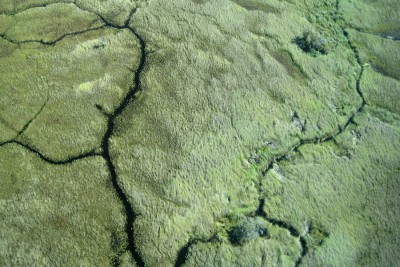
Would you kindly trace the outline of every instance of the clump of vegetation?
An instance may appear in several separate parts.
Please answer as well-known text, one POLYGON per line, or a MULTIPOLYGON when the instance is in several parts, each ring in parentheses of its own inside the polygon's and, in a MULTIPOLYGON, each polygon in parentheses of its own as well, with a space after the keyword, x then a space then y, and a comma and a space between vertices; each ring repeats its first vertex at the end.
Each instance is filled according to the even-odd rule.
POLYGON ((308 236, 309 236, 308 244, 313 247, 321 246, 327 237, 329 237, 329 233, 321 226, 319 225, 311 224, 309 230, 308 236))
POLYGON ((252 218, 246 217, 240 221, 228 231, 229 241, 234 245, 241 245, 251 240, 253 240, 259 237, 269 237, 265 224, 261 218, 252 218))
POLYGON ((319 34, 313 32, 307 31, 302 34, 302 36, 296 37, 294 41, 304 52, 309 53, 314 56, 321 54, 327 55, 330 52, 330 48, 328 40, 324 37, 319 34))

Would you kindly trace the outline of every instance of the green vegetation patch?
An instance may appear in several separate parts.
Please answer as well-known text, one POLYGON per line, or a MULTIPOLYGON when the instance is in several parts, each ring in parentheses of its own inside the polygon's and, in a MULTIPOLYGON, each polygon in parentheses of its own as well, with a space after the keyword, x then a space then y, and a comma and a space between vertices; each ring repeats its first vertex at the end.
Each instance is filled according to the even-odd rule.
POLYGON ((233 2, 246 9, 250 11, 255 10, 264 11, 262 12, 278 13, 279 11, 279 9, 278 8, 268 4, 263 1, 257 0, 232 0, 233 2))
MULTIPOLYGON (((90 12, 87 17, 92 17, 96 14, 100 15, 112 24, 122 26, 129 16, 129 15, 134 8, 138 6, 139 1, 123 0, 79 0, 75 1, 71 0, 2 0, 0 3, 0 14, 12 15, 30 9, 38 7, 48 8, 52 5, 59 6, 59 4, 75 3, 82 11, 86 10, 90 12)), ((52 16, 50 19, 60 21, 64 19, 63 17, 52 16)))
POLYGON ((314 56, 318 56, 316 55, 321 54, 325 55, 328 54, 331 50, 327 39, 320 35, 315 33, 309 32, 305 32, 300 36, 295 38, 294 41, 304 52, 309 53, 314 56))
POLYGON ((13 48, 12 44, 0 47, 0 53, 9 54, 0 61, 0 68, 2 75, 2 85, 0 89, 2 96, 0 103, 2 120, 14 130, 20 131, 29 120, 35 118, 28 128, 21 137, 21 140, 34 146, 43 153, 54 159, 64 159, 93 149, 99 146, 103 135, 106 129, 106 117, 95 105, 101 106, 106 112, 111 113, 117 107, 129 88, 133 85, 133 72, 139 61, 139 47, 135 37, 127 30, 105 29, 68 37, 59 42, 54 46, 48 46, 36 44, 26 44, 11 53, 6 52, 13 48))
POLYGON ((0 143, 5 142, 12 139, 13 138, 17 135, 17 130, 16 132, 13 128, 9 126, 7 122, 4 122, 0 117, 0 143))
POLYGON ((28 9, 38 7, 42 7, 51 4, 66 3, 70 3, 74 1, 72 0, 2 0, 0 3, 0 14, 12 15, 23 11, 28 9))
POLYGON ((309 247, 317 246, 316 250, 303 259, 305 266, 352 266, 356 265, 381 266, 393 266, 400 260, 396 251, 400 234, 398 227, 400 220, 399 208, 400 202, 398 191, 399 186, 400 146, 400 129, 363 114, 356 118, 357 128, 352 126, 336 138, 335 142, 305 145, 300 148, 298 153, 293 153, 289 159, 284 161, 269 172, 263 180, 264 194, 266 198, 264 210, 269 216, 291 223, 300 233, 305 232, 309 247))
POLYGON ((354 30, 348 30, 350 40, 355 44, 359 52, 361 61, 364 63, 370 64, 373 69, 378 72, 384 75, 400 80, 399 61, 400 63, 400 42, 394 41, 389 39, 385 39, 378 36, 373 35, 359 32, 354 30))
POLYGON ((228 232, 229 240, 233 245, 242 245, 252 240, 256 239, 260 237, 269 237, 268 231, 265 225, 267 223, 259 217, 252 218, 250 217, 245 217, 237 222, 231 228, 228 232))
MULTIPOLYGON (((364 71, 363 78, 361 82, 361 85, 368 104, 374 106, 385 109, 398 115, 400 115, 400 81, 383 75, 374 71, 371 67, 366 67, 364 71)), ((399 52, 400 55, 400 49, 399 52)))
MULTIPOLYGON (((0 148, 0 265, 84 265, 103 266, 112 265, 130 266, 133 259, 126 249, 125 217, 110 180, 110 167, 113 175, 137 216, 133 223, 135 248, 147 266, 172 266, 184 255, 188 266, 292 266, 301 263, 305 266, 395 266, 399 260, 399 194, 400 138, 398 96, 398 43, 381 33, 396 33, 396 27, 386 17, 378 28, 343 29, 353 25, 348 12, 354 12, 354 24, 364 11, 353 6, 345 12, 343 8, 361 1, 318 1, 199 0, 153 1, 108 0, 70 1, 3 0, 0 4, 0 136, 0 142, 16 139, 27 147, 16 143, 2 144, 0 148), (65 160, 89 151, 101 152, 100 143, 111 141, 103 156, 80 159, 67 164, 50 164, 30 151, 29 147, 54 160, 65 160), (141 89, 116 117, 113 113, 139 78, 141 89), (139 62, 145 63, 142 73, 137 72, 139 62), (387 23, 390 31, 381 29, 387 23), (325 138, 331 141, 318 143, 325 138)), ((364 0, 362 6, 382 6, 364 0)))
POLYGON ((71 33, 83 31, 102 26, 103 24, 95 14, 83 11, 73 4, 54 4, 44 7, 31 8, 15 15, 15 22, 5 33, 8 38, 17 42, 32 40, 48 42, 54 41, 61 37, 71 33))
POLYGON ((118 25, 122 26, 127 19, 128 19, 129 15, 134 8, 141 4, 140 2, 144 2, 143 5, 144 5, 146 1, 117 0, 93 0, 89 1, 85 0, 76 0, 76 4, 84 9, 95 13, 100 15, 113 25, 118 25))
MULTIPOLYGON (((111 141, 111 154, 123 187, 135 209, 141 216, 135 221, 136 241, 146 263, 152 266, 174 264, 179 251, 190 238, 208 239, 215 230, 216 222, 234 212, 256 211, 258 204, 258 177, 250 170, 255 163, 260 164, 260 170, 275 156, 283 153, 298 143, 300 138, 311 138, 328 135, 335 132, 359 106, 361 101, 355 89, 360 68, 345 38, 338 38, 337 46, 327 56, 311 57, 296 46, 292 40, 307 29, 317 30, 317 25, 306 20, 307 8, 301 4, 297 6, 283 2, 275 1, 270 5, 279 6, 282 13, 249 12, 228 1, 217 0, 198 5, 185 1, 151 1, 144 9, 138 9, 131 24, 148 44, 147 64, 141 76, 142 90, 134 104, 130 105, 116 120, 116 126, 111 141)), ((330 38, 334 34, 327 29, 330 38)))
POLYGON ((233 246, 222 236, 218 236, 210 242, 199 242, 192 245, 189 249, 187 260, 185 266, 278 266, 293 266, 300 255, 300 244, 298 239, 292 237, 287 230, 282 229, 277 226, 272 225, 259 217, 248 218, 230 231, 240 232, 241 238, 245 238, 246 240, 241 239, 240 245, 233 246), (260 229, 262 229, 262 235, 260 235, 260 229))
POLYGON ((344 0, 340 1, 340 10, 344 15, 344 17, 350 27, 354 28, 361 31, 369 32, 381 35, 385 37, 400 39, 400 15, 399 17, 400 3, 398 0, 389 0, 375 1, 359 0, 345 1, 344 0))
POLYGON ((0 148, 0 240, 0 265, 5 266, 15 265, 22 266, 32 265, 53 266, 67 265, 72 266, 110 266, 115 257, 124 252, 126 244, 126 235, 124 231, 125 219, 122 206, 112 189, 106 164, 102 158, 96 157, 64 165, 50 165, 39 158, 33 153, 18 145, 5 145, 0 148))
POLYGON ((13 16, 1 15, 0 16, 0 34, 2 35, 11 27, 12 27, 15 22, 15 18, 13 16))

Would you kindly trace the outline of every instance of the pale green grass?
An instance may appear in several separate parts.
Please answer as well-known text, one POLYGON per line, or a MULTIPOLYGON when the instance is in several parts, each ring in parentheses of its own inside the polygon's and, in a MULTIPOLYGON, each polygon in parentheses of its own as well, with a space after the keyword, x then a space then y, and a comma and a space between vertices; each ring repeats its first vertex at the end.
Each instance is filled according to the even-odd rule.
POLYGON ((398 227, 400 220, 400 198, 397 192, 399 187, 400 145, 400 129, 386 124, 365 114, 356 117, 357 129, 353 126, 345 132, 337 137, 337 143, 330 142, 319 145, 315 144, 303 146, 298 153, 292 153, 290 159, 274 167, 262 181, 266 199, 265 211, 269 216, 289 222, 300 232, 304 231, 310 223, 320 225, 330 234, 323 244, 315 250, 309 247, 311 253, 307 255, 304 262, 306 266, 394 266, 399 260, 397 251, 398 240, 400 233, 398 227))
POLYGON ((13 45, 3 41, 6 45, 1 47, 0 50, 14 49, 0 61, 0 69, 2 74, 1 101, 2 119, 19 132, 25 123, 34 117, 44 103, 49 99, 44 109, 32 123, 21 138, 26 142, 38 148, 43 154, 55 159, 62 159, 91 150, 99 146, 106 128, 106 118, 94 105, 100 105, 108 112, 112 112, 118 105, 133 83, 132 70, 139 61, 138 45, 136 40, 128 30, 118 30, 106 29, 68 37, 59 42, 54 46, 43 46, 36 44, 24 44, 17 50, 13 45))
POLYGON ((54 4, 44 8, 43 7, 33 8, 15 15, 13 25, 9 27, 5 33, 8 38, 15 41, 36 40, 38 41, 51 42, 67 34, 86 30, 99 27, 103 25, 97 16, 91 13, 83 11, 74 5, 72 4, 54 4))
POLYGON ((127 19, 131 11, 132 10, 143 2, 147 2, 145 1, 118 0, 76 0, 77 5, 89 11, 99 14, 103 17, 109 22, 113 24, 122 26, 127 19))
POLYGON ((0 34, 4 34, 10 27, 12 27, 15 22, 15 18, 13 16, 1 15, 0 16, 0 34))
POLYGON ((363 33, 353 30, 349 29, 349 36, 351 41, 356 45, 359 52, 361 61, 364 63, 370 64, 372 68, 378 72, 382 73, 383 75, 391 77, 395 79, 400 80, 399 64, 400 60, 400 42, 382 38, 378 36, 363 33))
POLYGON ((207 243, 198 243, 191 248, 187 261, 186 266, 239 266, 243 267, 250 266, 285 266, 289 267, 293 266, 300 255, 300 245, 298 240, 290 236, 287 231, 275 226, 269 224, 265 222, 269 234, 269 238, 261 237, 251 240, 240 246, 233 246, 225 240, 221 242, 207 243))
MULTIPOLYGON (((328 135, 336 131, 359 106, 361 101, 355 90, 355 81, 359 71, 353 52, 344 37, 336 40, 336 47, 328 55, 313 57, 300 50, 292 40, 307 30, 318 30, 318 26, 306 20, 307 9, 276 1, 267 4, 279 9, 280 13, 249 12, 234 3, 221 0, 194 5, 185 1, 166 2, 152 1, 143 9, 139 9, 132 24, 149 44, 148 66, 142 76, 143 88, 138 100, 118 118, 118 129, 112 139, 112 155, 124 187, 136 209, 142 216, 135 222, 138 246, 149 265, 171 265, 175 260, 177 253, 190 237, 208 238, 215 229, 215 223, 235 210, 254 211, 258 204, 257 173, 249 173, 248 166, 258 160, 267 163, 274 155, 282 153, 297 143, 300 139, 328 135), (303 134, 292 118, 295 111, 306 125, 306 130, 303 134), (258 159, 251 156, 258 153, 258 159)), ((333 32, 327 30, 324 34, 333 38, 333 32)))
MULTIPOLYGON (((180 249, 191 239, 206 240, 216 234, 216 242, 198 242, 190 248, 187 266, 292 266, 300 254, 299 239, 291 236, 288 231, 262 220, 270 236, 250 236, 239 245, 229 243, 228 233, 248 216, 252 221, 261 196, 266 198, 265 211, 269 217, 291 223, 307 241, 310 250, 302 263, 307 266, 393 266, 398 262, 399 186, 399 141, 398 43, 380 37, 351 30, 354 21, 368 11, 371 24, 388 11, 383 5, 364 2, 359 6, 340 1, 340 12, 336 11, 336 1, 220 0, 130 1, 126 0, 76 1, 77 6, 65 3, 33 8, 58 1, 17 1, 3 0, 0 6, 0 34, 12 40, 42 39, 49 42, 67 34, 101 26, 97 13, 113 24, 122 26, 134 6, 139 7, 130 23, 147 43, 146 65, 141 75, 142 89, 115 122, 110 151, 122 187, 138 216, 134 224, 137 248, 148 266, 172 266, 180 249), (359 108, 362 101, 355 87, 361 68, 342 30, 345 25, 348 29, 350 39, 365 66, 360 86, 368 104, 343 133, 336 137, 336 143, 310 144, 290 152, 301 140, 325 137, 336 133, 359 108), (293 40, 307 32, 312 32, 327 41, 328 53, 312 55, 301 50, 293 40), (262 178, 261 172, 276 156, 288 156, 262 178)), ((107 126, 107 118, 95 105, 112 114, 131 86, 140 58, 139 42, 129 30, 107 28, 66 37, 52 47, 33 42, 18 46, 0 37, 0 142, 13 139, 29 120, 36 117, 19 139, 51 158, 61 160, 99 147, 107 126), (35 116, 44 104, 43 111, 35 116)), ((122 249, 126 241, 122 209, 113 192, 105 162, 97 157, 59 166, 49 165, 19 145, 7 145, 0 148, 0 209, 1 259, 0 265, 110 265, 112 257, 119 252, 122 266, 132 266, 131 256, 122 249)), ((382 23, 393 29, 391 20, 384 18, 382 23)), ((376 31, 363 25, 362 31, 376 31)))
POLYGON ((371 67, 367 67, 364 72, 364 78, 361 84, 366 100, 370 105, 386 109, 391 112, 396 113, 400 116, 400 81, 389 77, 384 76, 374 71, 371 67))
POLYGON ((17 135, 17 131, 16 131, 12 128, 6 123, 4 121, 0 121, 0 143, 5 142, 12 139, 13 138, 17 135))
MULTIPOLYGON (((56 4, 55 6, 58 6, 57 3, 70 3, 74 2, 80 7, 84 9, 94 13, 99 14, 113 24, 119 25, 123 25, 128 16, 132 9, 136 7, 139 4, 136 2, 145 2, 143 1, 119 0, 79 0, 75 1, 69 0, 2 0, 0 3, 0 14, 15 14, 28 9, 44 5, 49 5, 49 7, 44 8, 48 10, 51 5, 56 4)), ((58 21, 59 22, 66 18, 62 16, 54 16, 51 18, 58 21)), ((86 17, 93 16, 93 14, 86 17)), ((64 25, 58 25, 62 27, 64 25)), ((66 16, 68 20, 68 17, 70 16, 66 16)))
POLYGON ((47 164, 32 153, 17 145, 7 145, 0 148, 0 240, 0 265, 5 266, 109 266, 114 256, 124 250, 126 242, 126 235, 124 231, 125 220, 122 207, 112 189, 106 164, 100 157, 82 160, 76 163, 59 166, 47 164))
POLYGON ((268 12, 275 13, 279 12, 279 9, 264 2, 265 1, 255 0, 233 0, 231 1, 246 9, 250 11, 251 11, 255 10, 270 13, 268 12))
POLYGON ((348 24, 352 27, 360 30, 377 34, 382 34, 386 36, 391 36, 396 38, 400 38, 400 15, 399 17, 400 3, 398 0, 382 0, 378 1, 356 0, 349 1, 341 0, 340 3, 341 9, 348 24))
POLYGON ((44 5, 62 3, 70 3, 74 1, 70 0, 2 0, 0 3, 0 14, 15 14, 19 12, 23 11, 27 9, 44 5))

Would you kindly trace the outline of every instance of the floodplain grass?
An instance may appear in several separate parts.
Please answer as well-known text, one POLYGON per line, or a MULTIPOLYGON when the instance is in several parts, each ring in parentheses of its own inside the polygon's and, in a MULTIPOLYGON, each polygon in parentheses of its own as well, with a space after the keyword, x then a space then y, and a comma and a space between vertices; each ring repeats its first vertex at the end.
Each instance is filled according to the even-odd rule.
POLYGON ((349 29, 348 31, 350 40, 356 45, 359 52, 361 61, 365 64, 369 64, 371 68, 380 73, 384 75, 395 79, 400 82, 399 65, 400 59, 400 55, 398 51, 400 51, 400 42, 392 40, 369 34, 364 33, 349 29))
MULTIPOLYGON (((12 43, 8 45, 14 49, 11 55, 2 58, 0 65, 2 72, 2 119, 19 132, 25 123, 31 119, 39 111, 41 106, 47 101, 44 110, 39 114, 20 138, 24 142, 32 145, 48 157, 58 160, 64 160, 72 156, 86 152, 99 147, 107 125, 105 115, 97 109, 96 105, 101 106, 104 111, 111 113, 120 102, 133 82, 133 68, 138 64, 140 55, 138 43, 127 30, 104 29, 67 37, 53 46, 49 46, 37 44, 23 44, 17 50, 12 43)), ((6 50, 8 46, 3 46, 0 50, 6 50)))
POLYGON ((233 0, 231 1, 246 9, 250 11, 256 10, 268 13, 279 13, 279 8, 259 0, 233 0))
POLYGON ((116 25, 123 26, 126 20, 133 9, 141 5, 143 1, 119 0, 79 0, 75 1, 78 6, 84 9, 94 13, 99 14, 104 18, 111 24, 116 25))
POLYGON ((16 136, 17 136, 17 131, 16 131, 13 129, 6 123, 0 121, 0 143, 2 143, 10 140, 16 136))
MULTIPOLYGON (((288 231, 270 223, 258 216, 253 218, 247 218, 250 227, 257 225, 262 228, 265 232, 262 236, 258 233, 247 240, 243 240, 240 244, 232 243, 228 235, 223 231, 219 232, 215 238, 208 242, 198 242, 189 248, 187 261, 185 266, 293 266, 300 256, 300 244, 298 239, 291 236, 288 231)), ((233 229, 223 229, 230 231, 233 229)))
MULTIPOLYGON (((286 161, 279 164, 279 168, 272 169, 263 180, 264 193, 266 198, 264 210, 268 215, 292 223, 300 233, 311 223, 316 223, 322 226, 324 230, 329 236, 318 249, 307 255, 304 261, 305 266, 392 266, 399 260, 395 252, 397 245, 396 240, 400 235, 397 226, 400 220, 398 209, 400 201, 399 196, 395 193, 399 186, 398 176, 400 136, 400 128, 393 127, 365 114, 362 114, 356 118, 357 127, 352 127, 337 137, 335 142, 329 142, 322 144, 312 144, 303 146, 286 161)), ((312 250, 311 242, 308 249, 312 250)))
POLYGON ((58 4, 54 4, 44 7, 33 8, 16 14, 13 21, 12 26, 8 28, 4 34, 11 40, 18 42, 22 42, 28 40, 33 40, 47 42, 51 42, 67 34, 78 32, 100 27, 103 24, 95 14, 83 11, 73 4, 67 4, 62 3, 58 4))
POLYGON ((47 266, 107 266, 111 264, 113 258, 124 252, 126 244, 126 234, 124 230, 125 219, 122 206, 112 189, 106 164, 101 157, 95 157, 70 164, 56 166, 44 162, 33 153, 20 146, 13 144, 9 144, 0 147, 0 214, 2 214, 0 222, 0 265, 5 266, 13 265, 18 266, 38 265, 47 266))
MULTIPOLYGON (((0 14, 11 15, 16 14, 25 10, 37 7, 45 7, 47 8, 53 5, 73 3, 80 7, 82 9, 84 9, 94 14, 98 14, 113 24, 122 26, 127 18, 129 14, 134 8, 138 6, 139 1, 123 0, 76 0, 78 1, 70 0, 3 0, 0 4, 0 14)), ((58 17, 58 19, 62 19, 62 17, 58 17)))
POLYGON ((340 1, 340 9, 343 14, 345 19, 350 27, 359 30, 366 32, 369 32, 386 37, 390 37, 400 39, 400 18, 398 15, 400 8, 400 1, 395 0, 371 1, 356 0, 352 1, 340 1))
POLYGON ((368 104, 375 107, 382 108, 387 110, 395 115, 400 116, 400 80, 385 76, 377 72, 371 67, 365 67, 365 79, 362 79, 361 85, 368 104))
POLYGON ((18 13, 31 8, 40 7, 46 6, 51 4, 66 3, 71 3, 74 1, 72 0, 2 0, 0 4, 0 14, 11 15, 18 13))
POLYGON ((118 119, 115 134, 111 139, 112 156, 123 185, 134 207, 141 215, 135 223, 138 247, 148 265, 174 264, 178 252, 191 237, 205 239, 212 235, 216 222, 234 210, 255 211, 258 205, 258 192, 256 178, 247 179, 248 171, 246 167, 253 160, 266 164, 300 142, 300 138, 313 138, 319 136, 328 136, 336 132, 359 107, 361 100, 355 89, 360 68, 345 38, 338 38, 337 46, 327 55, 312 57, 299 49, 291 40, 306 30, 317 26, 301 19, 308 10, 273 1, 283 11, 279 15, 257 11, 247 12, 226 1, 207 2, 202 6, 179 1, 166 3, 154 1, 136 13, 132 24, 155 51, 148 55, 149 63, 142 75, 142 90, 135 103, 127 108, 118 119), (280 51, 268 52, 271 46, 279 47, 292 57, 291 62, 285 64, 296 64, 310 80, 305 84, 304 80, 288 75, 288 67, 274 59, 280 51), (295 111, 302 122, 307 121, 305 133, 292 121, 295 111), (276 101, 271 97, 273 90, 282 95, 282 102, 276 101), (264 151, 260 157, 252 159, 251 155, 258 150, 264 151), (270 32, 264 35, 254 34, 253 27, 257 27, 257 32, 270 32), (268 36, 277 36, 275 41, 268 36))
MULTIPOLYGON (((140 55, 139 44, 128 30, 103 29, 65 37, 52 47, 33 42, 17 45, 7 41, 5 33, 20 36, 14 24, 26 20, 26 15, 35 14, 30 34, 49 40, 81 27, 65 15, 66 24, 38 36, 39 25, 50 23, 52 6, 69 7, 83 21, 101 22, 100 16, 115 25, 123 25, 134 7, 139 7, 130 24, 146 41, 147 63, 141 75, 141 90, 117 119, 110 142, 110 154, 122 190, 127 196, 136 214, 134 242, 147 266, 173 266, 180 250, 191 240, 208 240, 215 235, 213 242, 198 242, 188 248, 186 266, 294 266, 301 255, 304 266, 390 266, 399 261, 395 249, 398 245, 398 182, 399 150, 398 81, 358 65, 355 50, 363 63, 372 61, 395 77, 398 67, 391 60, 399 55, 398 48, 387 40, 379 47, 380 38, 351 31, 349 13, 358 16, 364 12, 339 1, 338 11, 335 1, 246 1, 242 0, 190 1, 76 1, 76 5, 59 3, 34 8, 57 1, 3 1, 0 5, 0 29, 0 73, 2 81, 1 118, 1 140, 12 138, 12 132, 19 132, 41 107, 45 106, 19 138, 49 157, 61 160, 98 147, 106 129, 107 113, 111 114, 131 86, 140 55), (300 49, 292 40, 308 31, 320 34, 332 45, 327 53, 314 57, 300 49), (304 257, 299 238, 295 238, 285 229, 259 218, 269 235, 262 236, 254 224, 255 213, 261 208, 271 218, 290 224, 307 243, 308 251, 304 257), (319 139, 333 135, 359 110, 362 100, 356 89, 361 70, 360 88, 369 104, 334 141, 304 145, 291 152, 303 140, 319 139), (229 232, 244 220, 250 220, 251 234, 234 246, 229 239, 229 232), (387 90, 390 99, 382 98, 379 88, 387 90), (353 49, 343 33, 344 26, 348 33, 353 49), (260 197, 265 197, 265 207, 260 207, 260 197), (272 167, 264 178, 263 173, 270 163, 272 167), (277 157, 283 158, 279 163, 271 162, 277 157)), ((121 204, 117 201, 101 157, 82 159, 71 164, 50 166, 18 144, 7 144, 0 148, 2 163, 3 202, 7 220, 0 220, 7 243, 3 243, 6 263, 13 259, 34 264, 55 265, 61 260, 76 265, 110 265, 118 258, 122 266, 132 266, 133 257, 123 250, 126 242, 121 204), (32 245, 33 239, 27 239, 23 227, 28 227, 41 243, 32 245), (51 252, 47 244, 59 243, 51 252)), ((383 6, 374 16, 388 11, 383 6)))

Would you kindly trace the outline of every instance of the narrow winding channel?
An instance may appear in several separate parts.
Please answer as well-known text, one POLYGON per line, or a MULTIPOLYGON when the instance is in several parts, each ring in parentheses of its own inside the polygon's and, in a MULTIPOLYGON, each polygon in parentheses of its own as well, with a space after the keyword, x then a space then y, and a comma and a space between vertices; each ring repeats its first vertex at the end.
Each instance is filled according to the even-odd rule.
MULTIPOLYGON (((344 25, 342 28, 342 33, 345 37, 350 48, 353 52, 355 58, 360 69, 360 71, 356 80, 355 89, 361 100, 360 106, 358 106, 356 111, 349 116, 344 125, 340 127, 336 132, 327 136, 300 140, 300 142, 286 152, 272 159, 266 167, 261 173, 263 177, 273 168, 274 164, 278 164, 279 162, 287 160, 287 156, 290 151, 298 151, 298 149, 304 145, 311 144, 319 144, 332 141, 339 135, 345 131, 351 123, 354 123, 354 119, 357 114, 362 112, 366 104, 367 104, 361 88, 360 84, 364 71, 364 67, 362 63, 357 49, 351 41, 344 25)), ((269 217, 263 209, 265 201, 263 198, 260 198, 258 208, 255 212, 254 216, 260 216, 270 223, 288 231, 292 237, 299 238, 300 246, 301 248, 300 255, 294 264, 294 267, 299 267, 309 250, 307 244, 306 240, 303 235, 302 237, 295 228, 286 222, 269 217)), ((174 267, 179 267, 184 266, 191 247, 197 243, 196 241, 190 240, 179 250, 174 267)), ((339 13, 339 0, 336 0, 336 13, 339 13)))
MULTIPOLYGON (((134 28, 130 27, 130 23, 137 10, 136 8, 131 11, 123 26, 115 25, 111 24, 99 14, 89 11, 90 12, 96 14, 106 25, 99 28, 106 27, 121 29, 127 29, 139 42, 141 55, 139 65, 134 75, 133 84, 117 108, 110 114, 106 114, 101 106, 96 106, 107 118, 107 129, 102 139, 101 144, 102 151, 99 153, 92 151, 70 158, 64 161, 57 161, 49 158, 42 154, 34 148, 17 140, 17 138, 0 144, 0 146, 11 144, 17 144, 36 154, 40 158, 46 162, 57 165, 68 164, 81 159, 94 156, 101 156, 107 163, 111 178, 112 184, 125 209, 126 215, 126 222, 125 229, 127 236, 128 243, 126 249, 131 253, 138 267, 145 266, 144 261, 139 252, 135 242, 135 238, 134 223, 138 215, 133 209, 129 201, 127 196, 120 186, 118 174, 113 163, 110 151, 110 139, 114 133, 114 129, 115 121, 118 117, 135 99, 135 94, 141 90, 141 82, 140 77, 146 64, 146 43, 134 28)), ((361 69, 356 82, 356 90, 362 101, 356 112, 351 115, 343 126, 339 128, 337 132, 325 137, 318 138, 307 140, 302 140, 289 151, 297 150, 302 146, 308 144, 318 144, 334 140, 334 138, 346 130, 348 126, 352 123, 356 114, 362 112, 366 102, 360 87, 360 83, 364 70, 360 57, 356 48, 351 42, 345 28, 343 26, 342 31, 347 40, 349 47, 352 49, 357 62, 361 69)), ((260 199, 258 208, 254 215, 262 217, 272 224, 287 230, 293 237, 299 238, 301 249, 300 256, 295 263, 295 267, 300 266, 303 258, 308 252, 306 241, 298 232, 295 228, 285 222, 271 218, 263 211, 264 199, 260 199)), ((211 240, 189 240, 181 249, 178 253, 175 266, 184 266, 191 246, 199 242, 211 242, 211 240)), ((274 158, 262 172, 263 176, 273 168, 273 164, 287 159, 287 152, 274 158)), ((54 45, 59 41, 63 39, 66 35, 52 42, 42 44, 47 45, 54 45)), ((120 262, 118 258, 113 259, 113 266, 118 266, 120 262)), ((26 124, 18 136, 27 128, 34 118, 26 124)), ((73 35, 84 33, 84 31, 72 33, 67 35, 73 35)), ((339 0, 336 3, 337 13, 339 10, 339 0)), ((31 40, 33 42, 43 42, 31 40)), ((43 106, 40 111, 45 107, 43 106)), ((78 8, 84 9, 78 6, 78 8)))
MULTIPOLYGON (((128 18, 123 26, 117 26, 111 24, 98 14, 97 14, 104 22, 107 26, 120 29, 128 29, 135 37, 139 41, 141 55, 139 65, 135 73, 134 79, 134 83, 118 107, 114 111, 112 114, 105 114, 107 117, 107 130, 102 140, 102 151, 101 155, 106 161, 111 177, 112 184, 119 198, 124 206, 126 214, 126 223, 125 230, 127 234, 128 242, 127 249, 132 255, 138 267, 145 266, 144 261, 139 252, 136 245, 135 240, 134 222, 137 216, 130 203, 126 195, 119 184, 119 178, 111 157, 110 150, 110 139, 114 132, 115 121, 117 118, 135 98, 135 94, 141 89, 141 83, 140 76, 145 66, 146 60, 146 43, 138 33, 129 25, 133 15, 137 11, 134 8, 131 12, 128 18)), ((119 266, 119 259, 115 259, 114 266, 119 266)), ((102 108, 100 106, 96 106, 101 112, 102 108)))
MULTIPOLYGON (((121 201, 125 209, 126 219, 125 231, 127 235, 127 245, 126 250, 130 252, 138 267, 145 266, 143 259, 138 251, 135 241, 134 222, 137 216, 130 203, 127 196, 120 186, 118 174, 113 163, 110 151, 110 139, 114 132, 115 119, 134 101, 135 95, 141 88, 141 82, 140 77, 146 62, 146 43, 133 27, 129 26, 133 16, 137 10, 136 8, 131 11, 123 26, 110 24, 104 17, 94 12, 86 10, 74 3, 79 8, 85 11, 90 12, 96 15, 103 21, 104 25, 100 27, 77 32, 68 33, 50 42, 44 42, 40 40, 28 40, 20 42, 16 42, 0 35, 1 38, 16 44, 34 42, 44 45, 55 45, 64 38, 68 36, 81 34, 86 32, 104 28, 127 29, 136 38, 140 46, 140 62, 134 74, 133 83, 117 108, 110 114, 105 113, 103 108, 99 105, 95 106, 107 117, 107 129, 102 139, 101 144, 102 149, 100 153, 94 150, 78 155, 69 158, 65 160, 55 160, 48 157, 35 148, 18 140, 18 139, 29 126, 32 122, 44 108, 47 103, 48 99, 46 101, 34 117, 25 124, 22 130, 18 132, 17 136, 11 140, 0 143, 0 146, 14 144, 19 145, 38 156, 42 160, 50 164, 57 165, 69 164, 78 160, 90 157, 99 156, 105 160, 110 174, 112 184, 117 195, 121 201)), ((111 261, 114 266, 118 266, 120 262, 118 256, 111 261)), ((48 5, 41 5, 38 7, 45 7, 48 5)), ((132 67, 135 69, 136 64, 132 67)))

